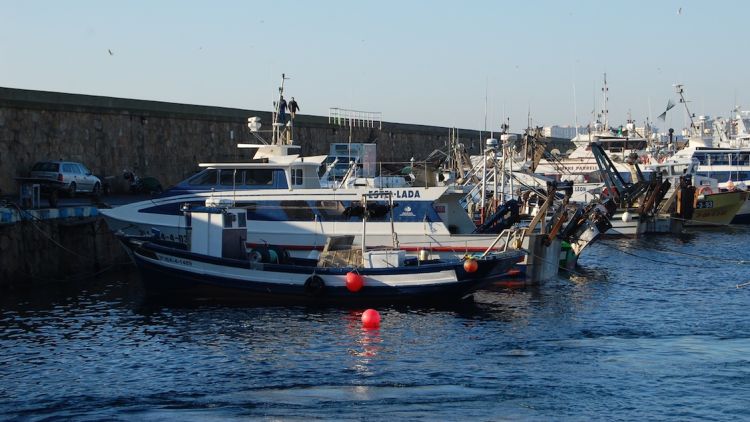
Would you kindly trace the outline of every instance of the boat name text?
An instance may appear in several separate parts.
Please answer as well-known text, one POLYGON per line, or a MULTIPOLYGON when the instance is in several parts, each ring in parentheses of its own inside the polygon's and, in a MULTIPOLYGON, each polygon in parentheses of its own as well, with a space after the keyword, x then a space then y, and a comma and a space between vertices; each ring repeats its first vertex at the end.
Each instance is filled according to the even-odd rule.
POLYGON ((185 259, 176 258, 167 256, 162 256, 162 260, 166 262, 172 263, 185 266, 192 266, 192 261, 185 259))
MULTIPOLYGON (((398 191, 392 192, 394 199, 413 198, 420 198, 421 196, 419 190, 404 190, 402 191, 398 191)), ((368 198, 380 198, 387 199, 391 193, 389 191, 379 190, 372 190, 367 193, 368 198)))

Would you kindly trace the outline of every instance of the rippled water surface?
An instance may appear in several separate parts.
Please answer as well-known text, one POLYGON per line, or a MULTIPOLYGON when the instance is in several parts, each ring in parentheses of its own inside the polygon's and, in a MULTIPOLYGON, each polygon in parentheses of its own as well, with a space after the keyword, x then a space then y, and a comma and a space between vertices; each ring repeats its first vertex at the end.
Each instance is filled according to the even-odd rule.
POLYGON ((230 306, 212 303, 185 305, 146 302, 136 272, 119 272, 74 286, 41 288, 34 292, 4 292, 0 309, 0 420, 226 420, 239 419, 302 420, 318 419, 533 420, 731 420, 750 419, 750 287, 736 287, 750 281, 750 228, 695 231, 678 237, 650 237, 639 240, 606 240, 587 250, 576 273, 524 290, 490 289, 477 293, 475 303, 447 308, 379 308, 383 322, 380 330, 363 330, 359 321, 361 309, 230 306))

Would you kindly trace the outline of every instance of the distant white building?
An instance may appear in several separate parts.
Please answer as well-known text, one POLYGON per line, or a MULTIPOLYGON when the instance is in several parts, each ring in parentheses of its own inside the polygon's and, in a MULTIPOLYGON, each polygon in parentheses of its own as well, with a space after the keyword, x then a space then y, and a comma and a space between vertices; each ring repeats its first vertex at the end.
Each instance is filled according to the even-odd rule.
POLYGON ((561 138, 566 139, 571 139, 575 137, 577 133, 579 134, 588 133, 588 128, 584 126, 578 126, 578 132, 576 132, 576 127, 572 126, 560 126, 554 125, 552 126, 544 126, 542 132, 545 137, 561 138))

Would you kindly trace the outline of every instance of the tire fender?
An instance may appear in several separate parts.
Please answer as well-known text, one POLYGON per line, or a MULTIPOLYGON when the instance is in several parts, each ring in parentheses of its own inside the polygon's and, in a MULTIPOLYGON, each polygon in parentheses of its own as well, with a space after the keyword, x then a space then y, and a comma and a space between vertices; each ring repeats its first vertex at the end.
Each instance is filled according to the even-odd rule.
POLYGON ((326 287, 325 283, 321 277, 313 274, 305 281, 304 286, 305 293, 310 296, 318 297, 323 295, 326 287))

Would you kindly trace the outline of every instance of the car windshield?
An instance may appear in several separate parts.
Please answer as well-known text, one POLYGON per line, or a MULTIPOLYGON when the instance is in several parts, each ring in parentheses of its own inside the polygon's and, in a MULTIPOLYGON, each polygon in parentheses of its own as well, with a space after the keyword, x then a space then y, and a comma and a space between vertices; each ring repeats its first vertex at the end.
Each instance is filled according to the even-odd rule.
POLYGON ((32 171, 54 172, 58 172, 59 167, 59 163, 47 162, 38 162, 33 166, 32 171))

